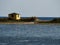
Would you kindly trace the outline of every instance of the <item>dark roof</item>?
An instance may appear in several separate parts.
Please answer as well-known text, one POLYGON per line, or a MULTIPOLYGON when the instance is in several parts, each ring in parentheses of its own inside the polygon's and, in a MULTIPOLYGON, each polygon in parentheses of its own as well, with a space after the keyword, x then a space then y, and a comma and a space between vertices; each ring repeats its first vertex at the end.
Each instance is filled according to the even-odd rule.
POLYGON ((12 15, 20 15, 17 13, 12 13, 8 15, 14 14, 12 15))

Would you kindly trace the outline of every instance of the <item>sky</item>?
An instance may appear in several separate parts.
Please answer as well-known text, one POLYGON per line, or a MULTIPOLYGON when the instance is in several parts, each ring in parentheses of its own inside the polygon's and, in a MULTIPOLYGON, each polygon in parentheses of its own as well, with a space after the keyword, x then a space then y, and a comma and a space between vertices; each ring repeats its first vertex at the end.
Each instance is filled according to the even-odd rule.
POLYGON ((0 0, 0 16, 8 16, 9 13, 13 13, 13 12, 21 14, 22 17, 29 17, 33 16, 40 17, 60 17, 60 0, 0 0))

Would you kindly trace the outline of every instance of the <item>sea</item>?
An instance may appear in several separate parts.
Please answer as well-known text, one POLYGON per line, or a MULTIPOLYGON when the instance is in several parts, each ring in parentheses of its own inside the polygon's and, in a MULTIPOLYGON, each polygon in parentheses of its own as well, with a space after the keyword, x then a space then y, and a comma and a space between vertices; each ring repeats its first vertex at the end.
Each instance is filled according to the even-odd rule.
POLYGON ((0 24, 0 45, 60 45, 60 24, 0 24))

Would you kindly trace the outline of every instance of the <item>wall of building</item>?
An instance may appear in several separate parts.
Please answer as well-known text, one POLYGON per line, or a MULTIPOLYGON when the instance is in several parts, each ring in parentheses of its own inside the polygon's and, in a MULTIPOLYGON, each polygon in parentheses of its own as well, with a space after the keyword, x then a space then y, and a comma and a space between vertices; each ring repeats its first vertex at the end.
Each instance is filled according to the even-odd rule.
POLYGON ((20 19, 20 15, 16 15, 16 20, 19 20, 20 19))
POLYGON ((15 14, 17 15, 15 15, 11 14, 10 13, 8 17, 13 20, 19 20, 20 19, 20 15, 15 14))

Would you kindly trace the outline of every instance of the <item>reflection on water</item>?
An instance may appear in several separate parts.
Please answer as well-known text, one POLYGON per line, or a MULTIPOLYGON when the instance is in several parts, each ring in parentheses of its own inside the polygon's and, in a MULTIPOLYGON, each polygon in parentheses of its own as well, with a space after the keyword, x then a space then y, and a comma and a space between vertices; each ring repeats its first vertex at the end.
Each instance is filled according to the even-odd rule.
POLYGON ((60 45, 60 24, 0 24, 0 45, 60 45))

